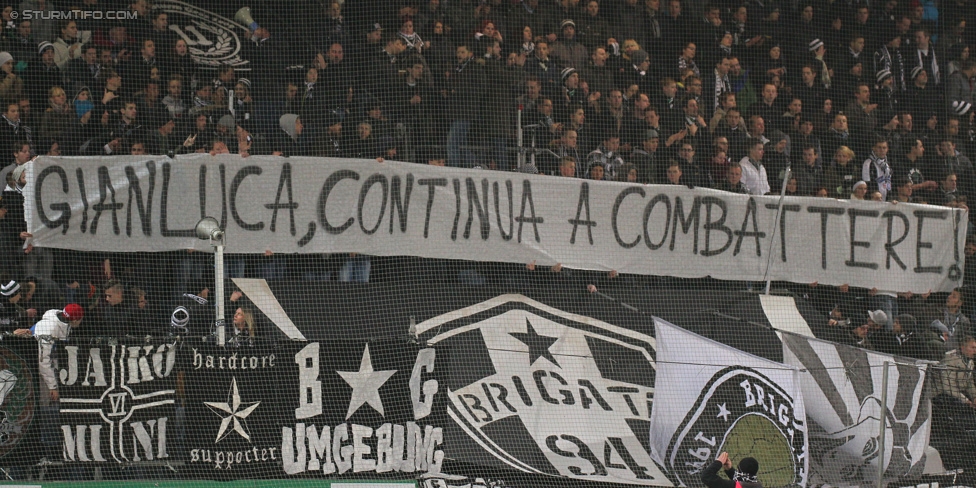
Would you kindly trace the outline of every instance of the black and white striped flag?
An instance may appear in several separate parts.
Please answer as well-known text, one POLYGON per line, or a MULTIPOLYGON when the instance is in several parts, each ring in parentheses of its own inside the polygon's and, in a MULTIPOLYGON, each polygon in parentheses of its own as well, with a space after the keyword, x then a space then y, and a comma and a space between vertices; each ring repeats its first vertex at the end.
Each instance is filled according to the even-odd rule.
POLYGON ((812 485, 827 483, 837 485, 874 483, 877 479, 879 458, 884 464, 884 479, 889 480, 921 473, 924 466, 924 449, 928 445, 930 430, 930 397, 924 386, 927 365, 907 358, 897 357, 789 333, 782 333, 785 363, 801 368, 800 383, 807 411, 812 485), (882 403, 882 380, 885 361, 889 363, 886 407, 882 403), (887 418, 883 444, 880 434, 881 414, 887 418))

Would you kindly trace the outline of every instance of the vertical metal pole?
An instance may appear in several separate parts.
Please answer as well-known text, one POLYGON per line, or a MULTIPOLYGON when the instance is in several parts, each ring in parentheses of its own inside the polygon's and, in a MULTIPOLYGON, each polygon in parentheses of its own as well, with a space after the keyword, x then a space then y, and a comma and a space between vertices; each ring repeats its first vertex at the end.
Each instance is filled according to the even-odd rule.
POLYGON ((889 361, 883 362, 882 379, 881 406, 879 437, 878 473, 877 488, 884 488, 884 481, 883 481, 885 462, 884 452, 886 440, 886 419, 887 407, 888 385, 888 379, 889 361))
POLYGON ((782 212, 783 202, 787 185, 791 175, 791 167, 787 166, 785 173, 785 176, 782 185, 775 219, 772 225, 773 227, 767 253, 766 266, 765 273, 767 278, 766 281, 764 295, 770 295, 772 277, 769 271, 772 259, 772 249, 775 244, 775 240, 776 232, 779 227, 780 216, 782 212))
POLYGON ((225 316, 224 293, 224 245, 222 240, 215 244, 215 280, 216 320, 217 342, 218 346, 224 346, 226 337, 225 332, 225 316))
POLYGON ((525 164, 525 160, 523 144, 523 134, 522 123, 523 105, 519 104, 517 112, 517 125, 516 129, 517 141, 517 168, 521 168, 525 164))
POLYGON ((536 160, 536 138, 537 130, 532 130, 531 135, 531 141, 532 153, 530 156, 530 162, 535 166, 536 160))

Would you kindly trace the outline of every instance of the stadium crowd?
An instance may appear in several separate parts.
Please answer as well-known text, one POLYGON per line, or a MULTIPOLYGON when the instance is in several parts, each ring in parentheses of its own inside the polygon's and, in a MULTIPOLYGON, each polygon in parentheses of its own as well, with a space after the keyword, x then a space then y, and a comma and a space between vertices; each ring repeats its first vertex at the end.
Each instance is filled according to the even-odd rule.
MULTIPOLYGON (((207 301, 204 256, 174 252, 163 257, 167 288, 157 286, 137 257, 89 255, 33 248, 23 217, 24 164, 37 156, 195 153, 376 158, 567 177, 703 187, 756 195, 785 191, 786 195, 931 204, 965 208, 976 195, 976 176, 970 156, 976 156, 976 59, 969 56, 976 41, 976 2, 961 0, 839 0, 717 0, 708 4, 675 0, 404 0, 393 2, 330 2, 258 20, 243 33, 243 65, 214 67, 197 63, 188 40, 169 26, 167 13, 144 0, 121 4, 139 18, 122 21, 17 19, 18 9, 54 9, 42 0, 4 6, 0 32, 0 151, 7 151, 6 187, 0 200, 0 251, 4 256, 0 305, 4 330, 21 334, 49 310, 84 302, 88 328, 112 333, 151 315, 148 298, 181 296, 176 312, 166 311, 167 325, 187 328, 193 307, 207 301), (515 133, 520 124, 533 144, 520 166, 515 133)), ((839 342, 946 363, 964 375, 940 382, 939 391, 969 407, 976 405, 970 320, 976 269, 966 269, 966 287, 936 298, 891 290, 790 284, 796 295, 809 299, 824 316, 823 333, 839 342)), ((285 257, 269 255, 231 261, 231 274, 280 277, 295 269, 285 257)), ((334 265, 315 263, 345 280, 369 281, 370 258, 344 255, 334 265)), ((247 305, 231 308, 238 331, 255 336, 254 314, 247 305)), ((97 0, 80 0, 85 10, 110 8, 97 0)), ((970 230, 965 255, 976 253, 970 230)), ((976 431, 971 408, 966 431, 976 431)), ((76 308, 62 317, 78 317, 76 308)))

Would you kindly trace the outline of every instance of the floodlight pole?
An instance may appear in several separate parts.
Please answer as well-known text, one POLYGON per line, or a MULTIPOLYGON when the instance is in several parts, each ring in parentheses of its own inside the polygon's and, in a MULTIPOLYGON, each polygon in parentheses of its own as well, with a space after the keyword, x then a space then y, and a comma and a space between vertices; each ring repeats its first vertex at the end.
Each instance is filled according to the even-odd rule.
POLYGON ((195 229, 196 236, 202 240, 208 240, 214 249, 215 267, 215 285, 216 315, 214 324, 217 342, 218 346, 224 346, 226 337, 225 324, 224 291, 224 244, 225 234, 218 221, 212 217, 205 217, 196 224, 195 229))
POLYGON ((889 361, 884 361, 882 372, 882 379, 880 419, 878 457, 878 471, 877 488, 884 488, 885 457, 886 427, 888 387, 889 375, 889 361))
POLYGON ((220 240, 210 240, 215 250, 215 282, 216 318, 217 346, 224 346, 226 338, 225 319, 224 286, 224 246, 223 235, 220 240))
POLYGON ((764 294, 770 296, 772 277, 769 270, 772 260, 772 252, 775 241, 776 231, 778 229, 780 217, 783 210, 783 203, 788 182, 791 176, 791 166, 788 165, 785 172, 785 176, 783 180, 775 219, 772 224, 772 230, 767 253, 766 265, 765 269, 766 279, 764 294))
POLYGON ((517 155, 517 168, 520 169, 525 163, 525 153, 523 145, 523 135, 522 118, 524 106, 519 103, 516 116, 516 126, 517 146, 518 150, 517 155))

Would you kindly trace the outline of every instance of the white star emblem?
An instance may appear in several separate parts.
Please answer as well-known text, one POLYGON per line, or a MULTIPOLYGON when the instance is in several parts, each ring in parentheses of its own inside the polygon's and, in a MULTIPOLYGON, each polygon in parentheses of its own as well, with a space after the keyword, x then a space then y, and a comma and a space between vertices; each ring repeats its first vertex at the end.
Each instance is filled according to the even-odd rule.
POLYGON ((235 376, 232 380, 231 387, 228 397, 228 401, 223 403, 219 402, 203 402, 216 414, 222 417, 221 424, 216 437, 215 444, 230 434, 229 426, 233 423, 233 429, 245 439, 250 441, 250 435, 244 420, 258 407, 261 402, 255 402, 245 403, 241 402, 241 398, 235 376))
POLYGON ((382 415, 384 415, 384 409, 378 390, 387 380, 395 374, 398 370, 374 371, 371 361, 368 343, 365 348, 360 367, 359 372, 337 372, 353 390, 346 417, 347 421, 364 403, 369 405, 382 415))
POLYGON ((726 403, 722 403, 724 404, 719 405, 719 412, 717 416, 715 417, 722 417, 724 421, 728 422, 728 416, 732 414, 731 413, 727 408, 726 403))

